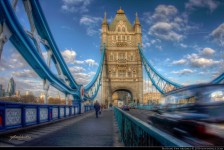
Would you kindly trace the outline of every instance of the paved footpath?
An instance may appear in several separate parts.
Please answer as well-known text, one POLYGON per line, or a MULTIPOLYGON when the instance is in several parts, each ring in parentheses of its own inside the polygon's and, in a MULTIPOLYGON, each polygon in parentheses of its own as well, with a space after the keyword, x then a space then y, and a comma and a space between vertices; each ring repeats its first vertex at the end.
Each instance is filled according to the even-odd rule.
POLYGON ((120 141, 118 137, 118 131, 114 116, 112 111, 108 110, 104 110, 101 115, 97 119, 95 116, 95 112, 93 111, 74 118, 51 124, 47 126, 30 129, 26 131, 17 132, 2 136, 0 136, 0 147, 17 146, 15 147, 24 146, 34 147, 43 146, 51 146, 56 147, 54 146, 85 147, 123 147, 123 145, 120 141), (15 139, 10 137, 16 136, 24 137, 20 139, 15 139))

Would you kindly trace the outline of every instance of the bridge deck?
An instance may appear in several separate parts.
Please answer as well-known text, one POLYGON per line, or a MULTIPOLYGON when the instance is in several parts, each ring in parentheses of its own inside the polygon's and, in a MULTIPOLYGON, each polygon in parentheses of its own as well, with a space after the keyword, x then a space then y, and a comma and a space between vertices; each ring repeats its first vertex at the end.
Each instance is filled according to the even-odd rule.
POLYGON ((118 142, 118 138, 117 129, 114 118, 113 111, 108 110, 104 110, 101 115, 97 119, 95 116, 95 112, 93 111, 71 119, 64 121, 48 125, 49 126, 35 128, 27 131, 22 131, 5 135, 0 137, 0 147, 3 146, 61 146, 84 147, 96 147, 104 146, 102 147, 122 146, 122 144, 118 142), (16 135, 18 137, 24 137, 20 139, 13 138, 13 139, 9 138, 16 135))

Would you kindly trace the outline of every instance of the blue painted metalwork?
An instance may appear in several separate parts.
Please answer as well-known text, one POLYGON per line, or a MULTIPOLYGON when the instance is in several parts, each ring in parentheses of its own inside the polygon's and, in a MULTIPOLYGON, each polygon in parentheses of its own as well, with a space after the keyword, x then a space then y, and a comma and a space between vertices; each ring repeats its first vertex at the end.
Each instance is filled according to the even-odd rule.
POLYGON ((62 69, 63 74, 67 76, 70 82, 70 85, 72 89, 77 89, 79 85, 72 76, 61 54, 59 50, 53 37, 42 10, 38 0, 30 0, 30 3, 32 7, 32 12, 35 25, 37 29, 38 33, 43 39, 47 40, 48 43, 50 47, 53 52, 54 56, 58 61, 62 69))
POLYGON ((96 97, 99 90, 100 85, 102 77, 103 64, 105 55, 105 51, 106 49, 105 45, 103 45, 102 52, 102 54, 99 66, 95 75, 90 83, 85 87, 84 86, 85 96, 84 95, 85 99, 93 100, 96 97), (96 87, 95 91, 91 93, 91 97, 88 93, 92 91, 94 87, 96 87))
POLYGON ((136 118, 116 107, 114 107, 114 112, 116 120, 118 124, 118 127, 120 132, 120 136, 125 146, 167 146, 192 147, 192 145, 190 145, 166 133, 161 131, 154 127, 136 118))
POLYGON ((144 66, 147 73, 152 83, 160 93, 164 94, 172 90, 182 87, 182 85, 175 83, 167 79, 157 72, 155 69, 149 62, 144 55, 140 46, 139 44, 138 46, 140 55, 142 60, 143 66, 144 66))
POLYGON ((223 82, 224 84, 224 73, 223 73, 215 79, 210 82, 214 84, 215 84, 223 82))
POLYGON ((68 93, 72 95, 78 95, 79 91, 73 89, 69 87, 60 79, 52 73, 39 54, 27 36, 25 32, 20 24, 17 19, 8 0, 4 0, 6 1, 0 1, 0 9, 7 25, 10 30, 13 34, 10 38, 10 40, 17 49, 19 52, 28 63, 39 76, 43 79, 47 79, 51 84, 53 86, 61 91, 65 93, 68 93))
MULTIPOLYGON (((0 102, 0 132, 3 132, 7 130, 18 128, 35 125, 44 123, 49 122, 63 118, 73 116, 78 114, 77 112, 73 114, 71 113, 70 112, 67 116, 66 113, 66 108, 69 108, 69 110, 74 109, 79 109, 78 106, 73 106, 59 105, 55 105, 37 104, 27 104, 23 103, 5 102, 0 102), (35 109, 36 111, 35 121, 27 122, 26 117, 26 110, 29 109, 35 109), (62 108, 62 110, 64 113, 64 115, 63 116, 59 116, 60 114, 57 115, 56 118, 53 118, 52 110, 53 108, 57 108, 58 112, 61 110, 58 108, 62 108), (47 109, 47 119, 41 120, 39 119, 41 118, 40 113, 40 109, 42 108, 47 109), (14 124, 16 123, 13 124, 14 119, 17 119, 18 121, 18 114, 14 114, 15 110, 20 110, 21 114, 20 118, 18 123, 14 124), (7 110, 10 111, 11 118, 8 118, 6 117, 6 112, 7 110), (8 125, 6 124, 7 120, 8 119, 10 119, 10 123, 8 120, 8 125)), ((88 108, 91 109, 92 109, 92 107, 88 108)))

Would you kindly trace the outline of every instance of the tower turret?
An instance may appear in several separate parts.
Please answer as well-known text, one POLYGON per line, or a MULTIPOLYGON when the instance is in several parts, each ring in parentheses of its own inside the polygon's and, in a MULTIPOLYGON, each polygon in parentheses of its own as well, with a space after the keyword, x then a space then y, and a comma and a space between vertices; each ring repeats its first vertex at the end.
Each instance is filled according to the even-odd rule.
POLYGON ((108 25, 106 17, 106 11, 104 14, 104 18, 102 24, 102 28, 101 35, 102 39, 101 40, 101 45, 105 43, 106 45, 107 33, 108 29, 108 25))
POLYGON ((142 43, 142 39, 141 26, 138 16, 137 11, 136 13, 136 17, 134 25, 134 29, 136 34, 137 40, 137 44, 140 43, 142 43))

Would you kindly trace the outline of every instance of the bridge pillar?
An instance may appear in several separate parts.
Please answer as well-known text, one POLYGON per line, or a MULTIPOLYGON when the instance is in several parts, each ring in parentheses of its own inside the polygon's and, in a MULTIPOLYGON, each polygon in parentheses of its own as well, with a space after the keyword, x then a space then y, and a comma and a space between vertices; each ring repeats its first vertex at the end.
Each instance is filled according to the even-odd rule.
POLYGON ((65 94, 65 100, 67 106, 68 104, 68 94, 65 94))
POLYGON ((10 30, 9 30, 4 22, 0 22, 0 59, 1 61, 1 56, 3 49, 4 44, 6 43, 12 34, 11 34, 10 30))
POLYGON ((78 106, 78 114, 81 114, 82 113, 81 109, 82 111, 82 104, 79 96, 74 95, 73 98, 74 96, 73 104, 74 106, 78 106))
POLYGON ((48 102, 48 94, 49 86, 49 82, 45 79, 44 81, 43 79, 43 84, 44 96, 45 94, 44 99, 44 104, 47 104, 48 102))

